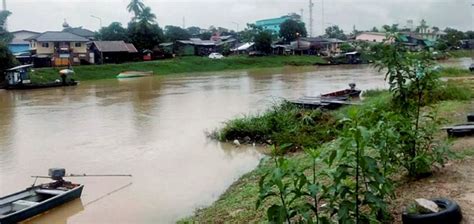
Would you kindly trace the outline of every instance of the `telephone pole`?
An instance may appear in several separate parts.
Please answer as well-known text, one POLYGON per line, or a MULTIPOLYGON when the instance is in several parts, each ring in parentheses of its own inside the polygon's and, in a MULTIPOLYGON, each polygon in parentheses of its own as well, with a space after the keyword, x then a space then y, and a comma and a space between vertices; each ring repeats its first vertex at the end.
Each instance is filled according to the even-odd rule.
MULTIPOLYGON (((2 0, 2 9, 3 11, 7 11, 7 9, 6 0, 2 0)), ((4 30, 7 30, 7 21, 6 19, 3 27, 4 30)))
POLYGON ((313 35, 313 9, 314 5, 312 0, 309 0, 309 23, 310 29, 309 36, 312 37, 313 35))

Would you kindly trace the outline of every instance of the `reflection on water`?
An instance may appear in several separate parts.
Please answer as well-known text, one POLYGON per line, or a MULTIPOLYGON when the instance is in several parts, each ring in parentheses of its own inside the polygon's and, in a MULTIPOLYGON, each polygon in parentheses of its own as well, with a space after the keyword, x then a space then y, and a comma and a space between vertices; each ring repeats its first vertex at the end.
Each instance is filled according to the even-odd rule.
POLYGON ((74 215, 84 210, 84 206, 81 199, 77 199, 70 202, 57 207, 49 211, 39 215, 31 219, 21 222, 24 224, 53 224, 51 223, 58 224, 64 224, 68 223, 68 219, 74 215))
POLYGON ((29 175, 45 175, 49 167, 64 167, 71 173, 107 174, 112 173, 132 173, 133 178, 76 178, 71 180, 85 185, 81 200, 67 204, 30 221, 34 223, 171 223, 184 216, 190 215, 194 209, 211 204, 229 185, 243 174, 253 169, 262 157, 258 148, 248 147, 236 148, 229 144, 215 142, 206 138, 205 132, 221 126, 223 122, 232 117, 264 110, 271 103, 282 98, 296 98, 302 95, 316 95, 325 92, 346 88, 348 83, 355 82, 360 89, 385 88, 384 77, 368 66, 352 66, 263 69, 247 71, 225 72, 169 77, 150 77, 138 79, 83 82, 78 87, 23 91, 0 91, 0 196, 21 190, 32 183, 29 175), (134 184, 108 195, 112 191, 130 183, 134 184))

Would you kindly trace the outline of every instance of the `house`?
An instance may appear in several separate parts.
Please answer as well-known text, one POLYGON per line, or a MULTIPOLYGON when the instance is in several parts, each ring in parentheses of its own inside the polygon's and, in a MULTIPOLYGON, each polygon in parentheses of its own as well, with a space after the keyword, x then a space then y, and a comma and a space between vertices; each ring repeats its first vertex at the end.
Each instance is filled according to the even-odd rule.
POLYGON ((95 40, 95 32, 91 31, 87 29, 85 29, 81 27, 71 28, 73 27, 68 27, 69 28, 65 28, 63 31, 71 33, 79 36, 84 37, 90 40, 95 40))
POLYGON ((293 13, 284 16, 276 18, 265 19, 256 21, 256 26, 258 26, 266 30, 272 31, 274 33, 279 33, 280 29, 280 25, 286 21, 289 20, 301 21, 301 16, 297 14, 293 13))
POLYGON ((18 31, 11 32, 14 38, 13 39, 8 45, 9 50, 13 53, 28 52, 30 49, 30 45, 29 41, 24 40, 28 38, 29 38, 40 33, 26 30, 20 30, 18 31))
POLYGON ((93 41, 90 45, 89 49, 91 54, 90 55, 90 61, 92 64, 97 63, 103 64, 106 63, 121 63, 127 61, 133 60, 137 56, 138 52, 134 45, 130 43, 126 43, 123 41, 93 41))
POLYGON ((474 49, 474 39, 465 39, 460 41, 461 43, 461 47, 464 49, 474 49))
MULTIPOLYGON (((378 32, 363 32, 359 34, 358 34, 355 39, 357 41, 372 42, 381 43, 385 41, 387 37, 386 38, 386 33, 378 32)), ((393 41, 388 41, 391 42, 393 41)))
POLYGON ((188 40, 177 40, 173 47, 175 54, 182 56, 188 56, 192 55, 201 56, 206 56, 214 52, 230 52, 231 49, 235 47, 237 40, 233 38, 229 38, 224 41, 222 40, 215 41, 213 40, 202 40, 198 38, 191 38, 188 40))
POLYGON ((235 48, 231 49, 231 51, 235 54, 248 54, 250 52, 255 50, 254 43, 255 42, 246 42, 248 43, 244 43, 235 48))
POLYGON ((68 32, 58 31, 50 31, 42 33, 33 36, 26 39, 30 44, 30 48, 32 52, 36 58, 45 58, 52 61, 52 66, 66 66, 72 64, 79 64, 83 61, 88 61, 87 48, 86 43, 89 42, 89 39, 68 32))
POLYGON ((341 40, 333 38, 325 38, 318 37, 314 38, 300 38, 297 40, 290 43, 292 49, 296 52, 301 54, 305 54, 314 55, 319 54, 326 55, 331 56, 329 55, 337 54, 341 52, 340 45, 346 42, 341 40))

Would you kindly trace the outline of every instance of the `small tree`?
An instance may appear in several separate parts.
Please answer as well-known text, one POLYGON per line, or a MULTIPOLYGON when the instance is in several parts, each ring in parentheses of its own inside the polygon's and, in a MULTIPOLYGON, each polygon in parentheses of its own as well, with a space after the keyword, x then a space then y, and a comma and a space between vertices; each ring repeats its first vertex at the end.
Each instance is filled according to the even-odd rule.
POLYGON ((307 36, 307 32, 304 23, 293 20, 287 20, 281 24, 280 25, 280 29, 279 36, 283 38, 285 42, 289 43, 290 42, 295 40, 299 37, 305 37, 307 36))
POLYGON ((161 28, 156 24, 150 24, 143 21, 138 22, 130 22, 127 30, 130 41, 140 50, 148 49, 152 49, 161 42, 163 41, 163 32, 161 28))
POLYGON ((97 34, 97 39, 105 41, 120 41, 118 40, 128 41, 127 31, 128 30, 123 27, 121 23, 117 22, 112 22, 109 26, 101 28, 97 34))
POLYGON ((325 36, 329 38, 335 38, 343 40, 346 40, 347 38, 347 36, 345 35, 343 30, 338 27, 340 26, 335 25, 333 26, 327 27, 325 31, 326 33, 326 35, 325 36))
POLYGON ((180 27, 168 25, 168 26, 165 27, 165 31, 164 34, 166 41, 175 42, 173 41, 180 40, 186 40, 190 38, 191 36, 191 35, 187 30, 183 29, 180 27))
POLYGON ((192 26, 187 28, 186 27, 187 32, 192 36, 194 37, 198 37, 199 36, 201 32, 201 28, 200 28, 196 26, 192 26))
POLYGON ((8 43, 13 39, 13 35, 8 32, 8 31, 4 29, 4 26, 8 17, 11 15, 11 12, 7 11, 0 11, 0 41, 5 42, 3 43, 8 43))
POLYGON ((268 31, 262 31, 255 36, 255 41, 254 39, 256 51, 257 50, 266 53, 270 53, 272 49, 271 47, 272 41, 272 33, 268 31))

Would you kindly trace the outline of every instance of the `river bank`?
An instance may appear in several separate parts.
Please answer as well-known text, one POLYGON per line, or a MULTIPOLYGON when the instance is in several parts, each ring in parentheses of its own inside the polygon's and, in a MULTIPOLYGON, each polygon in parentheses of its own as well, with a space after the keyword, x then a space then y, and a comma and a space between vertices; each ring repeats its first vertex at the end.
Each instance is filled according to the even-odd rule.
MULTIPOLYGON (((75 75, 74 79, 79 81, 109 79, 114 79, 120 73, 124 71, 153 71, 154 75, 165 75, 183 73, 208 72, 261 68, 268 68, 288 66, 310 66, 324 61, 320 57, 312 56, 278 56, 258 57, 236 56, 231 56, 218 60, 213 60, 206 57, 183 57, 171 59, 146 62, 139 62, 116 64, 74 66, 75 75)), ((41 82, 58 80, 59 68, 41 68, 36 70, 32 75, 33 82, 41 82)))
MULTIPOLYGON (((230 187, 212 206, 203 209, 197 210, 194 216, 181 220, 182 223, 196 222, 203 223, 211 222, 218 223, 230 222, 243 223, 253 223, 264 222, 266 219, 266 210, 271 203, 266 203, 258 209, 255 208, 259 193, 259 179, 275 167, 274 163, 268 159, 264 159, 256 169, 249 173, 243 176, 230 187)), ((455 167, 449 165, 461 161, 472 161, 473 144, 463 144, 464 141, 472 142, 472 138, 455 140, 456 145, 452 147, 459 157, 447 164, 450 168, 440 168, 435 171, 432 177, 418 181, 410 182, 417 185, 416 191, 411 191, 411 188, 406 187, 408 183, 401 180, 397 183, 396 199, 389 203, 394 222, 399 223, 400 209, 408 203, 414 197, 422 197, 441 196, 450 197, 456 200, 461 199, 459 195, 464 195, 469 192, 465 192, 454 197, 455 192, 436 191, 437 182, 444 183, 447 181, 442 181, 442 174, 455 167), (428 181, 431 184, 424 184, 428 181), (427 190, 431 193, 426 194, 427 190)), ((473 97, 472 92, 474 88, 472 79, 464 79, 462 80, 450 81, 450 86, 440 94, 434 94, 439 101, 429 108, 424 109, 436 111, 442 119, 446 120, 446 124, 454 122, 462 122, 466 114, 471 110, 474 105, 472 99, 473 97), (464 93, 458 95, 460 85, 463 85, 464 93)), ((291 162, 301 168, 310 167, 313 160, 303 152, 302 151, 291 152, 285 156, 291 162)), ((388 95, 382 91, 376 91, 371 93, 369 98, 364 106, 378 108, 382 105, 386 104, 388 95)), ((344 116, 350 108, 349 106, 338 111, 332 112, 330 116, 339 117, 344 116)), ((469 208, 474 206, 474 201, 464 200, 460 204, 468 209, 466 214, 473 214, 469 208)), ((468 178, 459 178, 454 180, 453 184, 461 188, 467 182, 468 178)), ((257 122, 258 117, 266 119, 265 114, 251 118, 243 118, 248 120, 247 125, 257 122)), ((456 170, 458 176, 468 175, 468 169, 460 169, 456 170)), ((440 131, 438 135, 442 141, 447 141, 445 132, 440 131)), ((278 139, 272 139, 272 142, 276 142, 281 144, 278 139)), ((270 110, 270 113, 275 113, 275 110, 270 110)), ((296 136, 301 133, 292 133, 296 136)), ((240 128, 245 127, 242 124, 240 128)))

